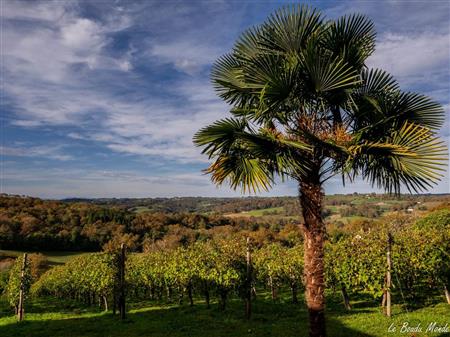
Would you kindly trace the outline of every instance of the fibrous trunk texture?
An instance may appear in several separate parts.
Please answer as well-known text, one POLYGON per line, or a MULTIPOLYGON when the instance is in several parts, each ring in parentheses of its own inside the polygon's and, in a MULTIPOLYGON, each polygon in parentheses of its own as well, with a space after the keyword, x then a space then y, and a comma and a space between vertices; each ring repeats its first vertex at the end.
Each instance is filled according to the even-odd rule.
POLYGON ((325 288, 324 279, 324 249, 325 227, 321 214, 322 208, 323 194, 318 175, 309 179, 303 179, 300 183, 300 201, 304 222, 303 226, 304 240, 304 271, 306 291, 305 296, 309 314, 309 337, 325 337, 326 333, 324 312, 325 308, 325 299, 324 292, 325 288))

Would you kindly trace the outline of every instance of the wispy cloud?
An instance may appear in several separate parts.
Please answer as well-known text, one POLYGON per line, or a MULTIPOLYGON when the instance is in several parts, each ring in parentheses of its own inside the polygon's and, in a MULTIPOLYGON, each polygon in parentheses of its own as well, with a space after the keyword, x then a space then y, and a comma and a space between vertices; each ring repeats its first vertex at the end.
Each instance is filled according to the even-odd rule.
MULTIPOLYGON (((10 191, 49 196, 130 195, 137 196, 152 195, 227 194, 226 189, 217 190, 201 172, 206 159, 192 143, 192 136, 200 127, 227 115, 229 107, 216 96, 209 80, 209 69, 215 58, 229 50, 239 32, 263 19, 276 5, 250 3, 242 5, 231 2, 140 2, 118 1, 113 2, 43 1, 8 1, 2 3, 2 67, 4 97, 2 111, 8 134, 2 150, 4 156, 13 158, 15 163, 6 166, 4 179, 10 191), (51 164, 30 170, 22 163, 27 159, 51 158, 51 164), (160 171, 145 175, 149 162, 163 163, 165 175, 160 171)), ((449 49, 448 4, 437 2, 432 5, 391 1, 381 3, 344 1, 337 3, 326 3, 328 16, 337 16, 347 12, 363 12, 374 18, 379 33, 377 50, 369 62, 393 73, 405 89, 425 92, 448 106, 449 49)), ((274 194, 296 194, 296 187, 289 184, 276 190, 274 194)), ((368 189, 367 185, 359 183, 352 188, 368 189)), ((340 191, 333 186, 328 186, 330 192, 340 191)), ((438 190, 449 189, 446 184, 440 186, 438 190)))
POLYGON ((396 77, 399 78, 403 85, 410 86, 415 84, 419 81, 423 84, 434 83, 433 79, 445 81, 440 84, 448 86, 448 81, 444 80, 450 78, 450 32, 444 33, 421 32, 421 33, 400 34, 388 33, 381 35, 374 54, 369 60, 369 66, 381 68, 388 71, 396 77))
MULTIPOLYGON (((6 76, 5 91, 10 98, 14 113, 9 116, 10 124, 21 127, 66 126, 77 127, 78 131, 69 133, 67 137, 101 142, 107 148, 116 152, 129 154, 161 156, 185 161, 201 159, 198 152, 192 145, 192 136, 198 126, 211 121, 223 112, 225 107, 212 93, 208 83, 200 85, 200 78, 181 79, 169 86, 165 92, 172 100, 146 94, 138 89, 129 95, 117 94, 122 88, 124 78, 128 84, 137 88, 143 85, 148 87, 148 82, 133 72, 132 57, 138 51, 130 45, 118 59, 107 53, 109 45, 113 43, 111 35, 127 28, 130 24, 130 17, 117 16, 117 20, 102 22, 80 17, 78 9, 61 2, 58 10, 45 7, 38 9, 43 13, 39 23, 17 32, 15 24, 7 25, 4 38, 6 45, 6 76), (105 75, 110 81, 97 82, 105 75)), ((141 53, 152 57, 153 62, 171 64, 178 70, 192 74, 211 63, 218 54, 217 48, 212 46, 197 46, 192 40, 167 44, 150 44, 141 53)), ((8 19, 33 18, 27 11, 23 12, 16 2, 8 12, 8 19)))
POLYGON ((53 159, 63 161, 72 160, 75 158, 72 156, 64 153, 62 145, 54 146, 49 146, 45 145, 41 146, 27 146, 23 145, 17 145, 12 147, 8 146, 0 146, 0 153, 7 156, 20 157, 43 158, 53 159))
POLYGON ((57 83, 63 83, 69 80, 73 81, 76 77, 76 73, 81 69, 124 69, 123 64, 129 60, 111 57, 103 51, 110 42, 109 34, 123 30, 127 27, 128 18, 121 16, 117 16, 114 22, 101 23, 87 18, 81 17, 76 9, 64 2, 54 2, 50 6, 40 3, 36 3, 37 13, 33 16, 29 15, 30 4, 23 2, 9 2, 4 5, 6 9, 6 18, 3 22, 3 55, 4 65, 8 75, 18 79, 25 75, 27 79, 32 79, 57 83), (42 13, 42 17, 36 22, 38 13, 42 13))
MULTIPOLYGON (((183 196, 243 196, 239 191, 233 191, 226 187, 217 187, 211 184, 209 178, 196 172, 182 173, 167 172, 163 175, 139 174, 132 171, 109 170, 69 169, 64 170, 53 168, 46 170, 39 168, 23 168, 20 172, 9 169, 5 175, 6 187, 9 193, 17 194, 36 195, 47 198, 90 197, 148 197, 149 195, 166 197, 183 196)), ((296 191, 295 185, 288 184, 279 186, 270 194, 277 195, 289 195, 296 191)))
POLYGON ((202 67, 211 65, 218 56, 222 53, 218 47, 209 45, 201 45, 198 41, 180 40, 175 42, 163 44, 154 44, 150 50, 150 55, 154 57, 158 61, 162 63, 172 64, 177 69, 192 75, 201 70, 202 67))
POLYGON ((198 41, 189 41, 182 40, 168 44, 156 44, 151 47, 150 55, 156 58, 156 60, 162 63, 172 64, 177 69, 188 74, 192 75, 200 71, 203 67, 211 64, 223 52, 217 46, 205 45, 200 44, 198 41))

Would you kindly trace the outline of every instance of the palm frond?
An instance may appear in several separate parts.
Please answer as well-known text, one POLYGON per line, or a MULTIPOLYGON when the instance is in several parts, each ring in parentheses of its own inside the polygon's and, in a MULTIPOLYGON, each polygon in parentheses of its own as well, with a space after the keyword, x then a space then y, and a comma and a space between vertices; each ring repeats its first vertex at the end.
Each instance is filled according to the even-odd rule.
POLYGON ((224 154, 219 156, 210 166, 205 172, 211 175, 212 182, 218 185, 222 185, 224 182, 228 181, 232 189, 241 188, 244 193, 249 192, 258 192, 262 190, 268 190, 272 185, 274 178, 273 173, 267 163, 257 158, 249 158, 247 153, 238 153, 240 152, 227 155, 224 154))
POLYGON ((239 104, 248 100, 251 96, 252 90, 248 88, 244 78, 244 74, 242 68, 242 64, 231 54, 227 54, 220 57, 214 64, 211 71, 211 79, 215 89, 220 97, 230 104, 239 104))
POLYGON ((388 130, 397 129, 407 122, 418 124, 431 129, 436 130, 440 128, 444 121, 445 112, 442 106, 428 97, 420 94, 405 92, 386 90, 380 90, 379 94, 366 94, 355 97, 354 101, 355 105, 352 111, 351 116, 353 127, 357 133, 365 130, 366 135, 381 136, 391 131, 388 130))
POLYGON ((306 71, 310 83, 311 89, 317 93, 322 93, 341 88, 347 88, 359 83, 360 83, 360 77, 357 71, 356 71, 341 58, 327 55, 325 51, 320 49, 316 40, 312 39, 302 54, 302 58, 300 62, 306 71))
POLYGON ((265 53, 265 50, 261 44, 263 38, 262 36, 262 32, 260 27, 253 27, 241 34, 241 35, 234 45, 232 53, 235 58, 241 62, 247 62, 252 60, 260 55, 265 53))
POLYGON ((445 112, 441 104, 424 95, 410 92, 406 92, 397 96, 390 108, 388 115, 393 116, 399 116, 398 121, 407 121, 416 123, 435 130, 440 128, 445 120, 445 112))
POLYGON ((376 69, 363 69, 361 72, 361 85, 354 90, 353 90, 344 106, 345 110, 349 112, 349 115, 346 121, 347 124, 352 126, 356 131, 386 118, 385 114, 382 110, 382 101, 389 95, 395 95, 399 90, 398 84, 391 75, 382 70, 376 69))
POLYGON ((393 76, 384 71, 380 69, 363 69, 361 72, 361 86, 357 88, 354 92, 355 96, 360 96, 367 95, 373 97, 386 92, 398 91, 399 87, 396 81, 393 76))
POLYGON ((437 138, 430 129, 417 124, 406 122, 401 128, 390 135, 378 141, 363 141, 358 144, 349 146, 347 151, 350 155, 345 165, 348 170, 352 170, 356 174, 361 174, 363 178, 369 180, 372 184, 391 192, 399 193, 402 185, 410 191, 418 192, 425 190, 441 179, 448 157, 447 149, 444 143, 437 138))
POLYGON ((301 141, 286 138, 280 133, 265 129, 260 129, 258 133, 248 133, 241 136, 249 153, 256 158, 260 158, 264 160, 271 169, 271 171, 279 176, 283 179, 286 175, 291 176, 299 176, 305 173, 308 169, 309 165, 306 154, 311 153, 312 147, 301 141))
POLYGON ((275 55, 264 55, 254 60, 251 64, 244 67, 246 75, 246 81, 249 87, 253 89, 258 95, 258 104, 255 111, 254 119, 263 122, 269 119, 273 119, 278 112, 280 107, 284 104, 288 102, 298 82, 298 64, 289 62, 290 61, 275 55))
POLYGON ((210 126, 202 129, 194 136, 194 143, 198 146, 204 146, 203 153, 207 153, 209 157, 216 161, 205 171, 211 174, 213 182, 220 184, 227 180, 233 188, 241 187, 245 191, 256 191, 260 188, 265 189, 269 187, 275 174, 283 178, 287 175, 297 175, 305 172, 308 164, 305 159, 302 162, 300 153, 306 153, 312 150, 309 146, 299 141, 286 139, 280 134, 272 130, 262 129, 256 132, 250 128, 245 120, 230 118, 218 121, 210 126))
POLYGON ((239 135, 245 132, 248 127, 248 124, 245 119, 228 118, 221 120, 219 120, 212 124, 199 130, 194 136, 193 140, 195 145, 204 147, 201 154, 207 154, 211 158, 214 156, 225 153, 231 150, 235 144, 235 142, 239 140, 239 135))
POLYGON ((364 61, 372 54, 375 49, 375 42, 376 34, 373 22, 365 16, 360 14, 354 14, 352 15, 344 16, 337 20, 330 23, 322 41, 327 49, 331 51, 334 57, 339 57, 356 69, 360 69, 364 65, 364 61))
POLYGON ((261 46, 268 51, 273 53, 292 54, 298 54, 305 47, 308 40, 311 36, 320 32, 323 27, 323 19, 321 13, 315 9, 304 5, 294 5, 283 7, 268 17, 267 21, 263 24, 261 28, 263 32, 261 46))

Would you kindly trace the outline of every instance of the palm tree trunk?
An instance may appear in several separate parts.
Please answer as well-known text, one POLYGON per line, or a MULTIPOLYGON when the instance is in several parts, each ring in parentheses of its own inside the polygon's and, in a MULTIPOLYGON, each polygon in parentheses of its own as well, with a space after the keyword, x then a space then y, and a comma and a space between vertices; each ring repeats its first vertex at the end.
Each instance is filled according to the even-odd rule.
POLYGON ((325 226, 322 219, 321 213, 322 209, 323 193, 321 187, 319 173, 309 176, 310 180, 304 179, 300 182, 300 201, 304 222, 303 226, 304 240, 304 271, 306 287, 305 297, 309 313, 309 337, 326 337, 325 318, 325 299, 324 292, 325 288, 324 279, 324 246, 325 226))

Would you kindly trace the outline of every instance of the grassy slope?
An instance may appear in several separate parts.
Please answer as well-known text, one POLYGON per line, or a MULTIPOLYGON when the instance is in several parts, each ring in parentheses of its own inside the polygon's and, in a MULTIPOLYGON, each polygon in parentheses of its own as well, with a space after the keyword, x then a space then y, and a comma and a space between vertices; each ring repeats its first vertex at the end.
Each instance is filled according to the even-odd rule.
MULTIPOLYGON (((268 299, 259 297, 253 308, 253 317, 249 322, 243 318, 243 303, 239 300, 233 300, 225 312, 219 312, 215 304, 208 310, 202 302, 193 307, 143 304, 132 306, 126 321, 121 322, 109 313, 102 313, 93 309, 77 309, 79 305, 67 301, 63 304, 54 300, 46 300, 36 301, 29 310, 33 312, 26 315, 26 321, 18 325, 12 316, 0 317, 0 336, 31 337, 63 336, 68 337, 116 337, 120 336, 139 337, 164 337, 169 336, 178 337, 267 336, 298 337, 307 336, 307 314, 304 305, 291 305, 287 298, 276 303, 268 299)), ((441 326, 450 321, 450 306, 444 303, 439 303, 407 313, 398 306, 394 306, 392 319, 385 318, 374 303, 362 301, 353 303, 354 309, 350 312, 344 312, 338 297, 329 297, 327 314, 329 337, 349 337, 353 336, 368 337, 403 336, 434 336, 438 337, 450 336, 450 334, 430 333, 413 334, 409 333, 387 333, 390 324, 398 325, 398 330, 404 322, 408 321, 411 327, 421 323, 424 331, 429 322, 437 321, 441 326)), ((3 303, 1 314, 5 315, 5 307, 3 303)))
POLYGON ((274 207, 270 208, 262 209, 257 209, 241 213, 246 214, 249 216, 262 216, 268 213, 281 213, 285 210, 284 209, 283 207, 274 207))

